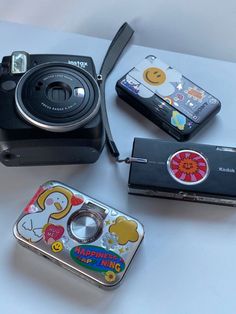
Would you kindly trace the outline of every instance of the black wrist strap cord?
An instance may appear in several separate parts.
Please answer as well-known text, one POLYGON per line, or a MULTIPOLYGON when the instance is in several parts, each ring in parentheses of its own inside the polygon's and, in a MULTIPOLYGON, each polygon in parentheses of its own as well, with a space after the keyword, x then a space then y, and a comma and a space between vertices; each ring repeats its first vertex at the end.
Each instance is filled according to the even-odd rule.
POLYGON ((100 70, 100 74, 98 76, 98 82, 100 87, 101 97, 101 110, 102 118, 104 125, 106 136, 106 141, 108 145, 109 150, 112 156, 115 157, 117 162, 126 162, 124 163, 139 162, 146 163, 147 161, 146 159, 129 157, 122 159, 119 158, 120 154, 113 139, 109 124, 106 106, 105 93, 105 84, 106 80, 116 63, 119 57, 129 41, 132 36, 134 32, 132 28, 130 27, 128 23, 124 23, 118 31, 112 41, 108 49, 104 59, 100 70))

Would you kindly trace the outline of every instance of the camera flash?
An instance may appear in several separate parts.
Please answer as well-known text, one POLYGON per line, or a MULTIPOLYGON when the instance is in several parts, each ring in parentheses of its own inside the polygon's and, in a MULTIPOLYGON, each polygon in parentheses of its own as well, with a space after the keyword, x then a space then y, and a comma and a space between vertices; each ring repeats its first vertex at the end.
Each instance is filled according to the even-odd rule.
POLYGON ((12 53, 11 66, 11 73, 14 74, 18 74, 25 73, 27 70, 27 53, 25 52, 20 51, 16 51, 12 53))

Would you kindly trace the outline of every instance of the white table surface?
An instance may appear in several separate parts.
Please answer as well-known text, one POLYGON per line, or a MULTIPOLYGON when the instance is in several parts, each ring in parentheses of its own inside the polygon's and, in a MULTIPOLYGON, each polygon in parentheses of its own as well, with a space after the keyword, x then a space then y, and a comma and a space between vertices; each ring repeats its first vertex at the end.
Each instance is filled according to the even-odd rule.
MULTIPOLYGON (((236 314, 236 209, 234 208, 129 195, 127 189, 129 166, 121 164, 114 164, 105 148, 96 164, 85 165, 8 168, 0 164, 0 231, 1 237, 0 248, 0 313, 30 314, 35 313, 120 313, 200 314, 236 314), (12 227, 16 219, 39 185, 50 179, 60 180, 109 205, 135 216, 144 224, 146 232, 144 240, 120 287, 111 291, 104 291, 20 246, 13 237, 12 227)), ((114 89, 115 83, 123 74, 148 54, 157 55, 214 95, 222 101, 222 111, 204 129, 193 138, 194 142, 232 146, 236 146, 236 104, 235 99, 236 65, 232 63, 130 45, 123 55, 109 79, 107 86, 107 102, 110 121, 114 137, 124 157, 130 154, 134 136, 174 140, 118 98, 114 89)), ((49 31, 44 29, 8 23, 0 22, 0 56, 9 55, 14 50, 24 50, 30 53, 54 53, 86 55, 92 56, 98 70, 110 41, 75 34, 49 31)))

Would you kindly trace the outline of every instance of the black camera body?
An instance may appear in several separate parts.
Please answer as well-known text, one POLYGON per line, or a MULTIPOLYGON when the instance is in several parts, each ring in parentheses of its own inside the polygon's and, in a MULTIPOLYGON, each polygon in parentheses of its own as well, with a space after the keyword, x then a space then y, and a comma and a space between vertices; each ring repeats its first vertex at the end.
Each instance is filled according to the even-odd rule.
POLYGON ((92 163, 97 160, 103 148, 105 141, 105 133, 100 110, 100 91, 96 81, 97 77, 92 57, 67 55, 33 55, 23 52, 14 52, 11 56, 4 56, 0 67, 0 161, 7 166, 74 164, 92 163))
POLYGON ((129 181, 129 193, 143 195, 190 201, 224 205, 229 206, 236 206, 236 193, 235 189, 236 177, 236 148, 193 143, 183 143, 164 141, 156 139, 135 138, 133 147, 132 158, 143 158, 148 161, 145 163, 132 163, 130 168, 129 181))

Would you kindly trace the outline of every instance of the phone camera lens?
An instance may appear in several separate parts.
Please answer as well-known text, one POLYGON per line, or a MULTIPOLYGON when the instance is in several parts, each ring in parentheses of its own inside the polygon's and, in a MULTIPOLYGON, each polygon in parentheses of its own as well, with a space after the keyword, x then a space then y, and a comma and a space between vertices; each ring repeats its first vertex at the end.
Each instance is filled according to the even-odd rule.
POLYGON ((87 243, 95 241, 99 236, 101 234, 102 228, 102 221, 101 217, 97 214, 90 211, 85 210, 81 210, 76 212, 69 218, 68 223, 68 231, 72 238, 76 239, 78 241, 83 243, 87 243))

